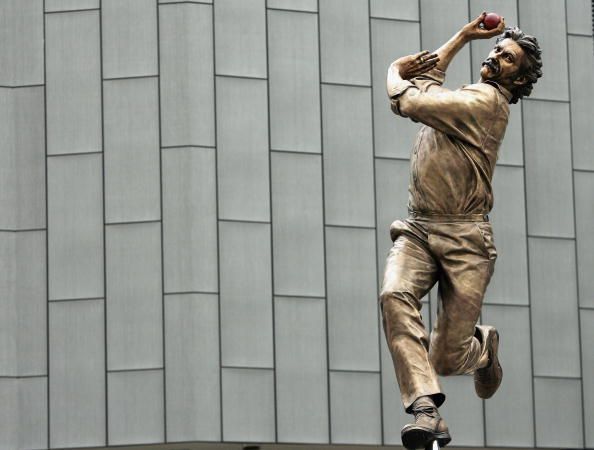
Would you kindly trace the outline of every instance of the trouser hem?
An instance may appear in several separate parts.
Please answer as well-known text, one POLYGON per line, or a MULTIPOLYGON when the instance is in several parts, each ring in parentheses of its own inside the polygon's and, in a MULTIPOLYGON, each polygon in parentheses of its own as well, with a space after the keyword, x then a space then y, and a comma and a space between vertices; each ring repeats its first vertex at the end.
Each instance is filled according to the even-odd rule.
POLYGON ((445 401, 446 397, 443 392, 429 392, 427 393, 419 393, 409 397, 409 399, 403 399, 403 403, 404 407, 406 413, 412 414, 412 404, 419 398, 423 396, 430 396, 438 409, 445 401))

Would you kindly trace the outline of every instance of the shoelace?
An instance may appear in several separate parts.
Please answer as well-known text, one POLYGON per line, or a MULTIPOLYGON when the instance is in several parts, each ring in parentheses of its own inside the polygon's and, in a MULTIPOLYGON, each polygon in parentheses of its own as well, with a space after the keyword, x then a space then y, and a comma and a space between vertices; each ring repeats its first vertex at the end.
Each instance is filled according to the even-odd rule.
POLYGON ((415 416, 415 422, 418 422, 420 417, 424 415, 430 418, 434 419, 438 417, 438 412, 436 408, 431 406, 423 406, 416 408, 413 412, 415 416))

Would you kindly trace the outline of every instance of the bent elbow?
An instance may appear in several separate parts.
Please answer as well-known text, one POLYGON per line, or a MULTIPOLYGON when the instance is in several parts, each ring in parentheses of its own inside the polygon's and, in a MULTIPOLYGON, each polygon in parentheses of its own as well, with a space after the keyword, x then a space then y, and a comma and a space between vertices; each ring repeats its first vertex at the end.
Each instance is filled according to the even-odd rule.
POLYGON ((417 116, 418 114, 418 109, 415 101, 411 101, 410 99, 401 99, 405 101, 400 101, 398 106, 399 110, 399 115, 406 118, 409 118, 415 122, 418 122, 419 120, 417 116))

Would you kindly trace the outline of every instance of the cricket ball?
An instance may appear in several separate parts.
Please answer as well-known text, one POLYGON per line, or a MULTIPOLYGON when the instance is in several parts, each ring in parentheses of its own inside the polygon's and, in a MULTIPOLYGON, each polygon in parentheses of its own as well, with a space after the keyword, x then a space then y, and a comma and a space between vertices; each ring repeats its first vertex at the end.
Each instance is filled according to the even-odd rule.
POLYGON ((501 19, 500 16, 495 13, 488 13, 483 20, 484 28, 488 30, 490 30, 496 28, 499 24, 501 19))

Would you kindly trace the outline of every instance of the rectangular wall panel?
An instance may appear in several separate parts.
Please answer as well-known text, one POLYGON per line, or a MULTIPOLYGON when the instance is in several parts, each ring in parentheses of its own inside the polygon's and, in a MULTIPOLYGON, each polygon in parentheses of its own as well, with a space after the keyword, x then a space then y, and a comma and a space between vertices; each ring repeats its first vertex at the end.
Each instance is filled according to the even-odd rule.
POLYGON ((103 66, 103 76, 106 78, 153 75, 158 74, 157 59, 157 8, 155 0, 103 0, 101 6, 102 34, 103 66))
POLYGON ((571 240, 562 240, 529 238, 529 244, 531 301, 534 371, 534 375, 580 377, 577 292, 576 275, 575 242, 571 240))
POLYGON ((43 448, 48 447, 48 411, 47 407, 48 395, 47 389, 48 381, 48 377, 35 377, 31 378, 25 378, 17 380, 18 386, 18 396, 19 432, 19 444, 18 448, 43 448))
POLYGON ((328 443, 329 438, 328 421, 328 375, 327 368, 325 303, 323 299, 313 299, 278 297, 275 300, 276 391, 276 401, 278 442, 328 443))
POLYGON ((592 232, 594 228, 594 210, 592 200, 594 197, 594 172, 574 172, 576 211, 576 227, 577 239, 576 244, 578 265, 579 295, 580 306, 589 307, 594 307, 594 277, 591 276, 594 272, 594 236, 592 232))
POLYGON ((356 370, 379 371, 378 334, 377 323, 377 294, 375 258, 375 230, 353 229, 338 227, 326 227, 328 270, 327 274, 328 286, 328 314, 329 362, 331 370, 356 370))
POLYGON ((119 372, 108 373, 108 411, 109 445, 132 444, 151 442, 164 442, 163 370, 158 370, 119 372))
POLYGON ((569 112, 569 105, 565 103, 538 101, 524 101, 523 106, 525 133, 526 181, 526 198, 529 234, 540 236, 574 237, 574 229, 573 194, 571 170, 571 146, 569 112))
POLYGON ((50 360, 49 365, 50 413, 50 447, 101 446, 106 445, 106 388, 105 373, 104 300, 85 300, 81 301, 54 302, 49 304, 49 342, 50 360))
POLYGON ((88 298, 104 296, 103 240, 102 158, 100 154, 50 157, 47 162, 48 178, 48 248, 49 278, 49 299, 88 298))
POLYGON ((484 305, 482 312, 482 323, 495 326, 500 334, 499 357, 504 373, 504 378, 499 389, 494 397, 485 402, 486 432, 486 445, 490 447, 534 447, 534 438, 533 434, 534 424, 532 388, 532 375, 530 329, 530 316, 528 307, 484 305), (513 398, 513 408, 509 405, 513 398))
POLYGON ((2 148, 0 155, 0 167, 4 168, 0 181, 0 208, 3 212, 0 222, 0 229, 28 229, 45 227, 46 206, 45 189, 45 144, 44 87, 28 87, 26 88, 0 88, 0 141, 2 148))
POLYGON ((220 75, 236 75, 252 77, 267 77, 266 22, 265 0, 218 0, 214 5, 215 35, 216 73, 220 75))
POLYGON ((71 13, 46 15, 45 32, 47 62, 46 66, 47 130, 47 153, 52 154, 94 152, 102 150, 101 124, 101 79, 99 11, 85 11, 71 13))
POLYGON ((223 437, 224 441, 263 442, 275 442, 275 417, 274 374, 273 370, 255 369, 222 368, 223 431, 223 437))
POLYGON ((594 170, 594 153, 592 149, 592 117, 594 117, 594 86, 588 71, 582 68, 594 66, 594 41, 593 37, 577 36, 568 36, 571 92, 571 131, 573 158, 573 167, 579 169, 594 170))
POLYGON ((315 12, 318 8, 318 0, 266 0, 268 8, 296 10, 315 12))
POLYGON ((268 120, 267 85, 266 80, 258 80, 228 77, 217 77, 217 167, 219 195, 219 216, 223 219, 270 221, 268 120))
POLYGON ((154 220, 160 219, 159 123, 158 114, 158 78, 135 79, 104 81, 104 98, 105 118, 104 125, 105 147, 105 192, 106 222, 115 222, 154 220))
POLYGON ((522 112, 521 105, 516 104, 514 105, 510 105, 510 113, 508 119, 508 123, 503 141, 499 149, 497 164, 502 165, 524 166, 523 141, 523 133, 522 112))
POLYGON ((352 84, 369 86, 371 82, 370 69, 369 64, 370 60, 369 7, 368 0, 352 0, 348 2, 341 0, 324 0, 320 5, 319 17, 320 21, 320 38, 321 76, 323 82, 352 84))
POLYGON ((397 219, 403 219, 408 216, 407 207, 408 197, 409 161, 403 160, 397 160, 375 159, 375 174, 377 205, 376 207, 377 221, 377 238, 378 278, 378 284, 382 283, 385 266, 385 261, 389 250, 392 246, 389 230, 391 223, 397 219))
POLYGON ((2 293, 1 333, 3 337, 2 342, 14 344, 2 346, 1 374, 21 376, 47 374, 47 324, 46 302, 47 298, 46 279, 46 231, 31 231, 14 233, 0 233, 2 252, 0 265, 2 273, 0 289, 2 293))
MULTIPOLYGON (((421 39, 422 49, 432 52, 450 39, 460 28, 469 21, 469 12, 468 7, 469 3, 456 0, 442 0, 438 2, 431 0, 420 0, 421 16, 421 39)), ((446 78, 444 85, 451 89, 457 89, 463 85, 471 82, 470 51, 469 46, 465 46, 457 54, 454 61, 448 66, 446 78)))
POLYGON ((331 417, 332 443, 338 443, 378 445, 382 442, 381 434, 379 374, 350 372, 334 372, 330 371, 331 417))
POLYGON ((273 246, 274 276, 274 293, 284 295, 325 296, 324 266, 324 243, 321 164, 321 157, 314 155, 301 155, 289 153, 273 152, 272 157, 272 176, 273 246))
POLYGON ((162 156, 163 170, 163 214, 164 280, 165 292, 218 292, 216 197, 215 164, 215 149, 193 148, 180 148, 176 149, 163 150, 162 156))
POLYGON ((268 34, 270 129, 271 148, 279 150, 288 150, 319 153, 321 149, 320 116, 318 25, 317 16, 313 14, 269 10, 268 15, 268 34))
POLYGON ((220 412, 220 382, 218 297, 213 295, 185 294, 185 295, 165 295, 165 353, 167 442, 184 441, 216 441, 221 439, 220 412))
MULTIPOLYGON (((0 338, 4 345, 0 346, 0 366, 2 369, 1 375, 6 376, 16 376, 18 373, 18 343, 17 330, 18 312, 17 308, 18 290, 16 286, 17 274, 17 259, 16 252, 17 246, 16 237, 16 233, 10 232, 0 232, 0 289, 3 294, 0 298, 0 338)), ((5 389, 9 389, 7 384, 5 389)))
POLYGON ((373 111, 375 152, 375 156, 409 158, 416 134, 420 128, 419 124, 398 116, 391 111, 389 99, 386 92, 386 80, 388 69, 392 62, 403 56, 419 52, 420 48, 420 32, 418 23, 402 22, 371 19, 372 47, 373 97, 373 111))
POLYGON ((45 12, 69 11, 74 10, 97 9, 100 7, 100 0, 45 0, 45 12))
POLYGON ((371 103, 371 93, 369 89, 346 86, 324 85, 322 89, 324 136, 324 174, 325 216, 327 224, 361 226, 374 226, 374 185, 372 120, 371 103))
POLYGON ((531 95, 533 98, 559 100, 569 100, 568 77, 568 60, 566 38, 566 15, 565 6, 567 2, 555 0, 522 0, 518 2, 519 8, 519 26, 525 32, 536 37, 542 50, 543 76, 535 85, 531 95))
POLYGON ((591 0, 574 0, 566 2, 567 14, 567 32, 570 33, 582 34, 591 36, 593 31, 592 24, 592 7, 591 0))
POLYGON ((583 387, 583 401, 584 409, 585 447, 589 448, 594 446, 594 377, 591 376, 594 372, 594 348, 591 344, 594 340, 594 310, 581 309, 580 311, 581 327, 581 340, 583 387))
POLYGON ((220 222, 220 279, 222 364, 227 366, 274 367, 273 338, 272 289, 271 234, 270 225, 264 224, 229 222, 220 222))
POLYGON ((541 378, 536 377, 534 381, 535 399, 536 441, 536 447, 569 448, 583 448, 583 432, 581 386, 580 379, 563 379, 541 378))
POLYGON ((370 15, 373 17, 418 21, 419 19, 419 1, 403 0, 370 0, 370 15))
POLYGON ((40 84, 44 83, 44 31, 43 0, 4 0, 0 5, 0 27, 3 31, 2 36, 3 44, 0 49, 0 85, 9 86, 40 84))
POLYGON ((0 447, 8 449, 14 449, 47 448, 48 427, 47 408, 47 377, 19 378, 0 378, 0 397, 2 401, 0 408, 0 447))
POLYGON ((180 146, 191 145, 214 146, 215 142, 213 37, 212 5, 188 3, 177 3, 159 6, 160 81, 161 97, 161 133, 163 146, 180 146))
POLYGON ((163 363, 162 352, 162 293, 161 270, 161 228, 159 223, 139 223, 135 224, 106 226, 106 277, 107 342, 108 370, 119 370, 161 367, 163 363))
POLYGON ((446 377, 440 379, 442 389, 446 396, 446 401, 439 410, 448 425, 452 439, 452 446, 463 446, 484 447, 484 438, 483 401, 476 394, 474 390, 474 381, 472 376, 456 376, 454 377, 446 377))
POLYGON ((18 379, 14 378, 0 378, 0 398, 2 402, 0 406, 0 444, 5 448, 18 448, 20 437, 20 418, 18 412, 18 379))
POLYGON ((493 181, 494 207, 490 216, 493 228, 494 241, 498 255, 494 274, 490 282, 485 299, 488 302, 516 304, 529 304, 526 228, 524 185, 524 172, 521 167, 496 167, 493 181))

